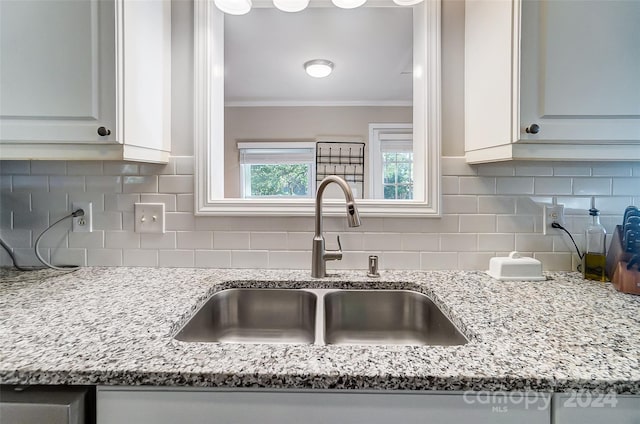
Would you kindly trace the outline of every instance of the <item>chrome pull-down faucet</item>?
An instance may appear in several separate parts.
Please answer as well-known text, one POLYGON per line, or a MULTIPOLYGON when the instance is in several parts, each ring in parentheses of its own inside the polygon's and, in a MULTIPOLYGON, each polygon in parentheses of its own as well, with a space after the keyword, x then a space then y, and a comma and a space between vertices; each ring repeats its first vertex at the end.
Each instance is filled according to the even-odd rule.
POLYGON ((315 212, 315 232, 312 249, 312 266, 311 275, 315 278, 321 278, 326 276, 326 260, 342 260, 342 249, 339 236, 337 237, 339 249, 326 251, 325 247, 325 240, 323 235, 322 200, 323 194, 326 187, 333 182, 339 185, 345 195, 347 216, 348 223, 349 227, 355 227, 360 226, 360 219, 351 188, 343 178, 333 175, 323 179, 319 185, 316 193, 315 212))

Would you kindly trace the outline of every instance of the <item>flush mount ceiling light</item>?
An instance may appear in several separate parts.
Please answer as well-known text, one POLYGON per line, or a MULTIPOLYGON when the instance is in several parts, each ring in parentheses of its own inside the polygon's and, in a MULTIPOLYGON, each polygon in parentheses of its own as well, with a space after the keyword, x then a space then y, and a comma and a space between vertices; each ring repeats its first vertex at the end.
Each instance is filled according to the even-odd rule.
POLYGON ((351 9, 359 7, 363 5, 366 1, 367 0, 332 0, 332 3, 336 6, 340 8, 347 9, 351 9))
POLYGON ((326 77, 331 74, 334 67, 334 65, 331 61, 323 59, 314 59, 304 63, 304 68, 308 75, 312 76, 310 77, 321 78, 326 77))
POLYGON ((273 0, 274 6, 278 9, 285 12, 298 12, 303 10, 309 5, 309 0, 273 0))
POLYGON ((214 3, 218 9, 225 13, 232 15, 243 15, 247 13, 251 10, 252 4, 252 0, 214 0, 214 3))

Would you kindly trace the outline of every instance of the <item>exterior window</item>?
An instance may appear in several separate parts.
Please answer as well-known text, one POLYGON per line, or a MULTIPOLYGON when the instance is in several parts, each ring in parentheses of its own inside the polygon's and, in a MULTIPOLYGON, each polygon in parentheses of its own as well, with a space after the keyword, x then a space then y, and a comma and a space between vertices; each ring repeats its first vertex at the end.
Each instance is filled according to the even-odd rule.
POLYGON ((237 143, 240 155, 240 181, 242 198, 253 198, 312 197, 315 189, 315 143, 284 142, 280 143, 237 143))
POLYGON ((369 145, 371 169, 370 190, 372 198, 381 199, 393 199, 412 200, 414 196, 414 159, 411 124, 370 124, 370 134, 369 145))

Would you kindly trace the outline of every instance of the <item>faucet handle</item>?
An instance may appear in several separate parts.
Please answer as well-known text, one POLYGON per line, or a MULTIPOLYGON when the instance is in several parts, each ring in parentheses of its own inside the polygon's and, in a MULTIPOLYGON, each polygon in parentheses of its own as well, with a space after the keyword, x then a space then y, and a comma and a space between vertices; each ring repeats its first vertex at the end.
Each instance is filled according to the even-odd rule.
POLYGON ((323 258, 325 261, 334 260, 341 260, 343 255, 342 252, 342 248, 339 235, 337 237, 337 241, 339 249, 337 250, 326 250, 324 254, 323 253, 323 258))

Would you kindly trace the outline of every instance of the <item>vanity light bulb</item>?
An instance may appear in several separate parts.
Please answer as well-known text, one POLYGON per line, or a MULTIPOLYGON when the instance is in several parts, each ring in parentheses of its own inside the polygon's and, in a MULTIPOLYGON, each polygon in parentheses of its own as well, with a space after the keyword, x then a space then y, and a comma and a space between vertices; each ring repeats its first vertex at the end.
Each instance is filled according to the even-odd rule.
POLYGON ((278 9, 285 12, 298 12, 303 10, 309 5, 309 0, 273 0, 274 6, 278 9))
POLYGON ((252 4, 252 0, 214 0, 214 3, 218 9, 225 13, 232 15, 243 15, 247 13, 251 10, 252 4))
POLYGON ((410 6, 418 4, 422 2, 424 0, 393 0, 395 4, 399 5, 400 6, 410 6))
POLYGON ((340 8, 347 9, 351 9, 359 7, 363 5, 366 1, 367 0, 332 0, 332 3, 336 6, 340 8))
POLYGON ((305 70, 309 76, 316 78, 321 78, 326 77, 331 74, 334 64, 330 61, 322 59, 316 59, 306 62, 304 65, 305 70))

